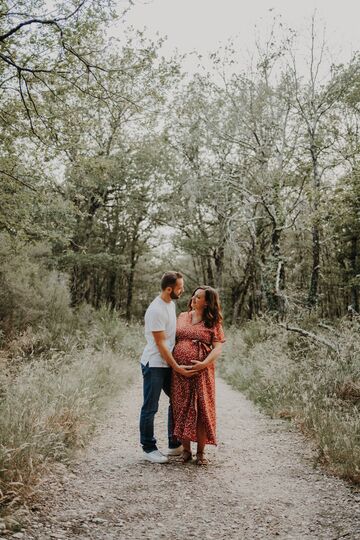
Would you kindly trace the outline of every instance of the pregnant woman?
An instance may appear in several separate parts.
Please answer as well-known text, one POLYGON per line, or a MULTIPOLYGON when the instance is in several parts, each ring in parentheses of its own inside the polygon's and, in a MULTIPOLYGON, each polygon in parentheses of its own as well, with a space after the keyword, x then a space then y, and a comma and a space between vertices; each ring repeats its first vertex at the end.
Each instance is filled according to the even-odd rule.
POLYGON ((192 460, 191 441, 197 442, 196 464, 201 465, 207 465, 209 461, 205 458, 204 449, 206 444, 216 445, 215 377, 215 361, 220 356, 225 339, 222 327, 222 316, 218 293, 212 288, 208 286, 200 286, 195 290, 189 303, 189 310, 180 314, 177 321, 176 342, 173 355, 178 364, 185 365, 197 372, 189 379, 173 371, 172 376, 172 402, 174 421, 174 435, 182 442, 184 449, 182 458, 184 463, 192 460))

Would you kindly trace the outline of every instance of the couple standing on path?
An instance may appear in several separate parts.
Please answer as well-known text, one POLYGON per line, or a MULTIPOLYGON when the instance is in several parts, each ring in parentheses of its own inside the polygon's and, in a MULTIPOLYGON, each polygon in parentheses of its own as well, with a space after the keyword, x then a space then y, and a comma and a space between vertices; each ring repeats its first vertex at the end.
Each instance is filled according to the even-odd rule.
POLYGON ((201 465, 209 464, 203 452, 206 444, 216 445, 215 380, 215 361, 221 354, 224 337, 222 326, 222 316, 218 293, 210 286, 200 286, 196 288, 190 299, 187 312, 181 313, 176 321, 175 302, 184 292, 184 277, 178 272, 166 272, 161 279, 161 294, 152 301, 145 314, 145 335, 147 343, 143 352, 141 360, 144 398, 140 416, 140 440, 146 460, 156 463, 167 463, 169 458, 158 450, 154 433, 154 418, 158 408, 162 389, 170 399, 168 414, 168 437, 169 441, 168 456, 182 455, 184 464, 192 459, 191 442, 197 442, 196 464, 201 465))

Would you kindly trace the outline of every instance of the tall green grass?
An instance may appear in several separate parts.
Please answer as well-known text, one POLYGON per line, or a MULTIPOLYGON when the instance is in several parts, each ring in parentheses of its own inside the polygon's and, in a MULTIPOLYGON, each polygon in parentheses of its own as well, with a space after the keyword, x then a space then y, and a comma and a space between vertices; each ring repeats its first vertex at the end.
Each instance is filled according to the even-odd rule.
POLYGON ((0 467, 0 513, 8 512, 26 501, 44 472, 56 461, 66 462, 71 459, 75 449, 85 444, 107 405, 114 395, 122 390, 134 373, 143 344, 142 332, 139 327, 125 325, 114 312, 104 307, 97 311, 86 303, 72 310, 70 299, 69 278, 57 270, 50 245, 38 243, 25 245, 21 241, 11 242, 6 235, 0 235, 0 467))
POLYGON ((27 499, 43 473, 55 461, 68 462, 72 457, 75 449, 85 444, 110 400, 127 385, 136 371, 136 367, 143 343, 141 328, 134 326, 128 327, 113 314, 104 308, 97 313, 89 313, 88 308, 83 308, 67 320, 56 323, 62 329, 47 326, 34 331, 29 330, 10 346, 9 359, 0 375, 0 510, 8 512, 10 507, 15 507, 27 499))
POLYGON ((336 353, 324 345, 287 331, 270 319, 262 319, 245 323, 242 329, 230 329, 227 333, 227 343, 225 359, 219 364, 221 375, 235 387, 240 390, 272 416, 286 418, 292 421, 314 440, 318 451, 317 458, 320 463, 325 464, 333 473, 357 483, 360 481, 360 324, 356 321, 341 321, 334 331, 326 330, 322 327, 314 327, 314 320, 303 319, 302 326, 337 343, 340 352, 336 353))

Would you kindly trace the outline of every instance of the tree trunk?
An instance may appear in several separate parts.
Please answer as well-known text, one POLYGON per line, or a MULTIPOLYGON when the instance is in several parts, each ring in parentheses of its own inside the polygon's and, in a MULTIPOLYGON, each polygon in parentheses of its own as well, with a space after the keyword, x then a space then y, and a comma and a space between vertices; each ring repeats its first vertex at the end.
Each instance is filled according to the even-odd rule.
POLYGON ((109 306, 110 306, 112 310, 116 309, 117 302, 116 293, 116 286, 117 272, 114 270, 110 270, 109 273, 107 283, 107 297, 106 301, 109 306))
POLYGON ((319 215, 318 215, 320 204, 320 177, 318 169, 318 159, 316 147, 312 143, 311 147, 311 151, 313 170, 313 195, 314 199, 313 212, 312 241, 312 267, 308 299, 308 304, 310 308, 316 307, 318 300, 318 290, 319 286, 320 264, 321 251, 320 240, 320 232, 319 215))
POLYGON ((130 323, 132 316, 132 309, 133 291, 135 272, 137 261, 137 246, 138 238, 137 233, 139 224, 141 220, 139 220, 136 226, 136 231, 132 239, 130 255, 130 267, 128 275, 127 297, 126 302, 126 320, 130 323))
POLYGON ((135 268, 135 263, 131 263, 130 271, 128 277, 127 297, 126 306, 126 319, 129 323, 130 322, 132 317, 132 311, 133 289, 134 280, 135 268))
POLYGON ((205 262, 205 257, 201 256, 200 255, 199 262, 201 270, 202 278, 202 284, 206 284, 207 280, 207 274, 205 262))
POLYGON ((213 287, 215 286, 214 281, 213 268, 212 270, 211 258, 209 255, 207 258, 207 266, 206 271, 207 279, 205 284, 210 286, 213 287))
POLYGON ((236 323, 243 308, 244 301, 248 290, 251 278, 251 258, 249 255, 244 271, 244 277, 240 283, 233 287, 232 296, 232 325, 236 325, 236 323))
MULTIPOLYGON (((355 235, 351 239, 351 254, 350 258, 351 258, 352 277, 353 279, 358 275, 357 268, 357 253, 358 239, 355 235)), ((351 304, 355 311, 359 313, 359 293, 357 284, 352 281, 351 290, 351 304)))
POLYGON ((220 247, 215 250, 214 255, 215 266, 216 272, 216 281, 215 286, 219 289, 221 290, 222 286, 223 276, 224 256, 225 252, 225 247, 223 242, 220 247))
POLYGON ((192 253, 192 261, 195 273, 195 277, 197 282, 200 282, 200 273, 196 259, 196 258, 192 253))
POLYGON ((284 296, 285 282, 285 266, 283 258, 281 256, 280 239, 281 241, 281 228, 279 228, 274 220, 272 224, 271 241, 271 256, 266 265, 266 275, 264 276, 266 289, 267 308, 271 311, 276 313, 278 317, 283 318, 285 310, 285 300, 284 296))
POLYGON ((240 292, 233 306, 232 323, 232 325, 236 325, 238 319, 243 309, 244 303, 248 289, 250 284, 251 276, 249 275, 246 279, 245 284, 244 282, 242 283, 240 292))
POLYGON ((71 269, 70 282, 71 306, 76 307, 85 300, 87 291, 86 289, 87 285, 87 273, 82 267, 75 263, 71 269))
POLYGON ((308 303, 310 307, 316 307, 318 300, 319 272, 320 268, 320 233, 318 225, 314 224, 312 228, 312 268, 310 284, 308 299, 308 303))

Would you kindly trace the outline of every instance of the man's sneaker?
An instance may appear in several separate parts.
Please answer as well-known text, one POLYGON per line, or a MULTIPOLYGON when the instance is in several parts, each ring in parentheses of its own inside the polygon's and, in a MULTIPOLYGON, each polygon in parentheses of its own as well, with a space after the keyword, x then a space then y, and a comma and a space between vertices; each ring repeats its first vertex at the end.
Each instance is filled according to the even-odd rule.
POLYGON ((150 452, 145 452, 143 453, 144 459, 154 463, 159 463, 161 464, 166 463, 170 460, 158 450, 154 450, 150 452))
POLYGON ((182 453, 184 449, 182 445, 179 446, 175 448, 168 448, 167 455, 170 456, 178 456, 182 455, 182 453))

